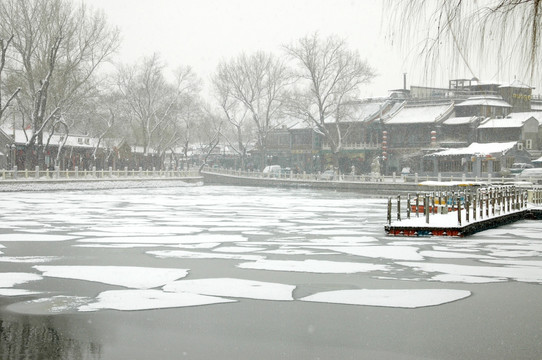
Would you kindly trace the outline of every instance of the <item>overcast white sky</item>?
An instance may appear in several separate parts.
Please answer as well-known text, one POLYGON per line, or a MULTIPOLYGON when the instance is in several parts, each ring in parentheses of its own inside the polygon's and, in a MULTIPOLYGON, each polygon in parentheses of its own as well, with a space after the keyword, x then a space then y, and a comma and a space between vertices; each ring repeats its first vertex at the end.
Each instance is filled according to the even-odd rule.
MULTIPOLYGON (((95 8, 104 10, 111 24, 120 28, 122 35, 122 45, 117 59, 131 63, 142 57, 157 52, 171 69, 181 65, 190 65, 206 83, 220 61, 235 56, 244 51, 249 53, 256 50, 266 50, 281 54, 281 46, 313 32, 317 31, 323 36, 334 34, 346 39, 351 47, 359 52, 376 70, 379 76, 361 92, 363 96, 385 96, 388 90, 403 87, 403 73, 407 73, 408 85, 446 86, 449 78, 472 77, 467 74, 445 73, 450 71, 444 63, 439 79, 430 82, 424 75, 423 63, 405 59, 405 52, 401 53, 395 40, 395 46, 386 36, 388 29, 383 21, 387 16, 386 12, 382 13, 382 0, 83 0, 95 8)), ((497 79, 480 78, 487 81, 497 79)))
POLYGON ((157 52, 171 68, 181 65, 190 65, 205 82, 214 71, 219 61, 238 55, 241 51, 250 52, 261 49, 280 53, 282 44, 290 43, 299 38, 316 31, 323 35, 336 34, 346 39, 351 47, 359 50, 360 54, 376 69, 379 75, 364 91, 364 96, 384 96, 388 89, 403 87, 403 72, 409 72, 409 68, 402 64, 399 53, 390 46, 391 42, 384 40, 386 29, 381 26, 381 10, 380 1, 368 0, 363 1, 349 0, 134 0, 87 0, 87 4, 105 11, 111 24, 120 28, 122 35, 122 44, 118 58, 125 62, 132 62, 141 57, 157 52))

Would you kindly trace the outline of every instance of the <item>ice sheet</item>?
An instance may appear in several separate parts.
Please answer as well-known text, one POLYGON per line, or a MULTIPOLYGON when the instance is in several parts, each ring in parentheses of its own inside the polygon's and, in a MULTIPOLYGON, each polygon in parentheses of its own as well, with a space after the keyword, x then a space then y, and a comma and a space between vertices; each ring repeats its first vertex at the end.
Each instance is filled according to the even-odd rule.
POLYGON ((26 282, 41 280, 42 276, 33 273, 13 272, 7 272, 3 273, 0 273, 0 288, 7 288, 12 287, 19 284, 28 283, 26 282))
POLYGON ((471 295, 470 291, 462 290, 436 289, 362 289, 358 290, 342 290, 325 292, 319 293, 305 297, 299 300, 305 301, 334 303, 338 304, 361 305, 407 308, 415 308, 439 305, 465 298, 471 295))
POLYGON ((207 253, 203 252, 197 252, 177 250, 159 250, 157 251, 148 251, 147 253, 155 256, 161 258, 178 258, 201 259, 227 259, 234 260, 253 261, 263 259, 266 257, 264 256, 255 255, 235 254, 207 253))
POLYGON ((235 302, 234 300, 190 293, 184 293, 166 292, 159 290, 114 290, 102 292, 98 296, 95 302, 80 306, 78 310, 84 312, 104 309, 108 309, 128 311, 133 310, 141 310, 167 308, 195 306, 224 303, 235 302))
POLYGON ((499 279, 505 278, 523 282, 529 282, 542 283, 542 268, 530 266, 477 266, 450 264, 411 262, 398 262, 397 264, 413 268, 419 271, 428 272, 436 272, 456 276, 477 276, 494 278, 499 279))
POLYGON ((170 292, 185 292, 208 295, 227 297, 233 297, 259 299, 268 300, 293 300, 292 293, 296 286, 290 285, 241 279, 231 278, 213 278, 211 279, 181 280, 165 285, 163 289, 170 292))
POLYGON ((172 244, 210 243, 242 242, 247 241, 246 237, 239 235, 228 235, 206 234, 199 235, 191 235, 169 236, 135 236, 123 237, 119 236, 111 237, 101 237, 80 239, 79 242, 94 243, 143 243, 172 244))
POLYGON ((353 255, 374 258, 382 258, 398 260, 424 260, 423 256, 418 253, 418 248, 410 246, 376 246, 368 245, 370 246, 348 247, 346 246, 342 247, 332 246, 326 249, 353 255))
POLYGON ((39 292, 21 289, 12 289, 0 288, 0 296, 23 296, 34 295, 39 294, 39 292))
POLYGON ((0 258, 0 262, 24 263, 34 263, 32 264, 40 263, 44 263, 54 261, 59 259, 62 257, 50 256, 22 256, 18 257, 8 256, 1 256, 0 258))
POLYGON ((17 233, 13 234, 0 234, 0 242, 38 242, 61 241, 66 241, 71 240, 79 238, 75 236, 57 235, 50 234, 32 233, 17 233))
POLYGON ((34 266, 35 269, 42 272, 44 276, 62 278, 91 281, 133 288, 146 289, 160 286, 186 276, 189 271, 185 269, 163 268, 140 267, 120 266, 34 266))
POLYGON ((304 272, 319 273, 353 273, 377 271, 384 271, 389 269, 389 267, 385 265, 380 265, 363 263, 345 262, 341 262, 317 260, 291 261, 287 260, 258 260, 260 261, 243 263, 238 265, 239 268, 252 269, 282 271, 304 272))

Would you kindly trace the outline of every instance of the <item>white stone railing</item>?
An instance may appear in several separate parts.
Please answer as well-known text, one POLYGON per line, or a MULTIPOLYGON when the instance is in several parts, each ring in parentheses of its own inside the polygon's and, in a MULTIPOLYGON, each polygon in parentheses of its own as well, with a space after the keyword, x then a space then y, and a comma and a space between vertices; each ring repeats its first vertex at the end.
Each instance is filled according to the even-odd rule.
POLYGON ((185 171, 181 170, 143 170, 142 168, 129 170, 127 167, 121 170, 105 169, 97 170, 95 167, 90 170, 80 170, 76 166, 74 170, 61 170, 57 168, 53 170, 47 169, 43 170, 37 167, 33 170, 24 169, 19 171, 16 166, 11 170, 0 170, 0 180, 56 180, 83 179, 107 179, 148 178, 177 178, 198 177, 200 176, 197 169, 185 171))

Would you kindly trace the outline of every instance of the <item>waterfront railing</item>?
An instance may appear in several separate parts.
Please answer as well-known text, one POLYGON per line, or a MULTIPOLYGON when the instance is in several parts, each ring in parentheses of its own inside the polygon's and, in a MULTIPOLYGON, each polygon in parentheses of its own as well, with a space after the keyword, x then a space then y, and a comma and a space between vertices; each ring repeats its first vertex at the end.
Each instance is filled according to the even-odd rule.
MULTIPOLYGON (((515 177, 493 176, 490 174, 484 177, 468 177, 464 174, 454 175, 437 174, 437 176, 412 174, 399 174, 395 173, 385 176, 379 173, 357 174, 341 174, 335 173, 332 177, 320 172, 304 172, 296 173, 293 171, 285 171, 266 173, 259 171, 245 171, 233 169, 217 168, 213 168, 206 166, 203 171, 217 174, 251 178, 292 180, 303 181, 338 181, 361 182, 374 182, 421 183, 425 182, 452 183, 489 184, 500 184, 516 182, 519 180, 515 177)), ((530 182, 532 179, 522 179, 530 182)))
POLYGON ((18 170, 16 166, 11 170, 0 170, 1 180, 59 180, 82 179, 118 179, 141 178, 180 178, 201 177, 197 169, 191 170, 157 170, 154 168, 150 170, 145 170, 141 168, 129 170, 126 166, 124 169, 114 169, 110 167, 107 169, 97 169, 94 167, 91 169, 79 169, 76 167, 72 170, 61 170, 57 168, 53 170, 47 169, 41 169, 37 166, 34 170, 18 170))

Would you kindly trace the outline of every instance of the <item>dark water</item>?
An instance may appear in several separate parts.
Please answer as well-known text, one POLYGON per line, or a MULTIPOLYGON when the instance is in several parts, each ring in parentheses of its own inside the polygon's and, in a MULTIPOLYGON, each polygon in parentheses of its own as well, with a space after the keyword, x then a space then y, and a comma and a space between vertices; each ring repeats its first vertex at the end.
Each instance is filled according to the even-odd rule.
POLYGON ((57 296, 95 298, 103 291, 125 289, 120 286, 91 281, 44 276, 41 280, 21 283, 8 288, 40 292, 37 295, 0 296, 0 358, 6 359, 391 359, 542 359, 542 277, 540 223, 526 221, 464 239, 399 239, 384 237, 385 200, 362 198, 355 194, 319 191, 220 187, 188 187, 172 189, 15 193, 3 196, 0 216, 1 272, 43 274, 33 266, 79 265, 130 266, 190 269, 187 279, 236 278, 295 285, 292 301, 281 301, 235 298, 236 302, 210 305, 127 311, 105 309, 93 312, 78 312, 74 305, 58 309, 36 301, 57 296), (349 289, 449 289, 470 291, 471 296, 434 306, 409 308, 306 302, 299 299, 319 292, 349 289), (342 263, 347 262, 385 266, 385 270, 350 273, 332 273, 330 268, 322 268, 320 272, 240 268, 247 260, 228 258, 199 258, 195 256, 158 258, 147 251, 180 249, 193 253, 259 255, 268 260, 303 261, 308 259, 342 263), (205 241, 187 244, 157 243, 135 246, 138 238, 147 237, 181 235, 224 236, 214 247, 204 246, 205 241), (73 240, 59 241, 42 235, 68 235, 77 237, 73 240), (441 267, 420 269, 414 263, 441 267), (355 253, 370 245, 373 252, 355 253), (420 259, 412 257, 412 247, 420 259))

